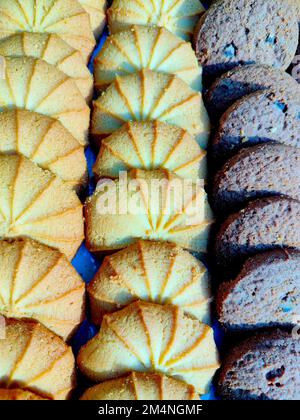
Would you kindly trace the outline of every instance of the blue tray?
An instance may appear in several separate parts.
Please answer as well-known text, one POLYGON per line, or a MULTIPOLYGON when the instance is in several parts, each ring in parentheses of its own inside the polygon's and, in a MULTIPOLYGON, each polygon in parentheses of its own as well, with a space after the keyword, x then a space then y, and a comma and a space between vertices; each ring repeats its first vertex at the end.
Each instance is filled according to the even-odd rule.
MULTIPOLYGON (((84 281, 88 284, 92 279, 100 267, 102 260, 97 258, 88 251, 84 243, 83 243, 72 262, 73 265, 84 281)), ((98 328, 89 321, 89 314, 87 314, 87 320, 82 325, 73 339, 72 344, 75 355, 77 354, 81 346, 85 344, 89 340, 98 332, 98 328)), ((95 180, 93 175, 92 168, 96 158, 96 152, 89 146, 86 151, 86 156, 89 174, 89 183, 86 195, 88 196, 94 193, 95 187, 95 180)), ((102 36, 97 47, 94 52, 89 65, 89 69, 93 74, 93 63, 95 57, 101 49, 108 34, 106 30, 102 36)), ((213 326, 215 335, 215 339, 218 346, 219 347, 222 341, 222 332, 217 322, 215 322, 213 326)), ((210 393, 202 397, 202 399, 209 400, 213 400, 217 399, 214 390, 213 386, 210 393)))

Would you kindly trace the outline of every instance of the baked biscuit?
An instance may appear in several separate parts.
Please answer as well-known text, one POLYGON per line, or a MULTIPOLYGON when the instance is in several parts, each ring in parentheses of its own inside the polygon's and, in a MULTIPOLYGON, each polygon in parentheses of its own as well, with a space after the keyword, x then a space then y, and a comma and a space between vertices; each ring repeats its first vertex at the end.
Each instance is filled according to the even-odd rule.
POLYGON ((213 330, 206 325, 185 315, 177 307, 169 305, 160 305, 142 302, 136 302, 119 311, 105 316, 99 333, 80 350, 77 361, 80 369, 88 378, 94 381, 102 381, 119 377, 132 371, 149 372, 159 372, 183 381, 195 387, 196 391, 201 394, 207 393, 214 373, 219 367, 219 359, 213 336, 213 330))
POLYGON ((77 251, 84 237, 83 224, 82 205, 75 192, 50 172, 40 168, 29 160, 19 155, 5 155, 1 154, 0 160, 0 239, 22 237, 27 237, 58 249, 66 255, 68 259, 72 259, 77 251))
POLYGON ((88 249, 92 252, 101 252, 122 249, 134 243, 140 239, 172 242, 184 248, 198 252, 207 252, 208 240, 212 225, 214 221, 202 183, 184 180, 169 172, 160 170, 150 171, 132 170, 125 179, 115 181, 109 180, 100 183, 93 196, 88 199, 85 206, 86 230, 86 240, 88 249))
POLYGON ((121 76, 135 72, 145 68, 155 71, 164 73, 173 74, 185 81, 189 86, 195 90, 200 91, 202 87, 202 72, 190 43, 184 42, 166 29, 161 27, 151 27, 134 25, 131 29, 118 33, 112 35, 108 37, 98 55, 95 59, 95 67, 94 71, 95 85, 98 90, 102 90, 114 81, 117 75, 121 76))
POLYGON ((86 183, 87 177, 87 167, 84 152, 84 148, 78 142, 58 120, 39 114, 25 110, 17 109, 0 112, 0 153, 19 153, 30 159, 44 169, 48 169, 73 188, 79 190, 86 183))
POLYGON ((64 400, 70 398, 72 392, 76 385, 75 362, 71 347, 65 344, 65 342, 36 321, 30 321, 10 319, 5 319, 4 326, 4 338, 1 336, 0 345, 0 388, 7 388, 16 387, 25 389, 44 398, 55 400, 64 400))
POLYGON ((250 94, 258 91, 267 90, 278 92, 287 92, 292 96, 300 95, 300 89, 293 77, 286 72, 282 70, 265 65, 243 65, 235 68, 224 74, 214 82, 205 95, 205 103, 211 117, 218 120, 224 112, 237 101, 250 94))
POLYGON ((243 149, 225 163, 225 164, 215 176, 212 194, 212 198, 215 211, 222 214, 238 209, 246 205, 249 201, 263 197, 283 195, 300 201, 300 149, 281 144, 269 143, 243 149))
MULTIPOLYGON (((88 389, 81 398, 81 400, 166 400, 200 400, 194 388, 177 379, 171 378, 159 373, 145 373, 133 372, 125 377, 105 382, 88 389)), ((0 399, 1 397, 1 390, 0 392, 0 399)))
POLYGON ((53 65, 60 70, 73 79, 81 93, 87 100, 91 99, 93 87, 93 79, 80 53, 65 42, 56 34, 23 32, 11 36, 0 41, 0 56, 12 56, 19 57, 26 56, 44 60, 48 63, 53 65))
POLYGON ((135 24, 153 26, 164 27, 179 37, 186 40, 190 40, 199 17, 204 12, 204 8, 199 0, 153 0, 149 1, 129 0, 115 0, 107 12, 110 32, 114 33, 122 31, 135 24))
POLYGON ((102 32, 106 22, 106 0, 79 0, 80 3, 89 15, 92 29, 96 38, 99 38, 102 32))
POLYGON ((44 398, 40 397, 37 395, 31 392, 22 390, 23 389, 18 388, 16 389, 0 389, 0 400, 11 401, 22 400, 26 400, 30 401, 35 400, 47 400, 44 398))
POLYGON ((238 344, 228 352, 224 360, 220 373, 218 384, 218 392, 222 399, 231 400, 300 400, 300 379, 299 374, 300 356, 300 342, 297 336, 295 337, 292 333, 281 330, 274 330, 254 335, 238 344))
POLYGON ((247 260, 238 274, 233 280, 223 283, 220 287, 217 297, 217 309, 219 320, 224 327, 229 330, 239 331, 246 330, 256 330, 262 328, 277 327, 288 328, 297 326, 299 313, 300 301, 300 252, 297 251, 277 249, 272 251, 256 255, 247 260))
POLYGON ((277 92, 269 90, 256 92, 246 96, 232 105, 223 115, 212 141, 212 156, 220 162, 233 155, 242 148, 252 146, 263 143, 276 142, 291 146, 300 148, 300 89, 297 89, 292 97, 288 92, 277 92))
POLYGON ((0 111, 4 111, 8 108, 20 108, 39 113, 59 120, 82 145, 87 144, 87 140, 89 124, 90 110, 73 80, 60 71, 54 66, 49 64, 44 61, 28 57, 6 57, 4 60, 5 74, 5 78, 0 80, 0 111))
POLYGON ((88 287, 89 300, 91 305, 91 314, 94 324, 100 324, 104 314, 121 308, 136 300, 141 300, 163 304, 171 304, 176 305, 189 315, 205 323, 210 324, 210 306, 211 296, 209 275, 205 266, 188 252, 175 245, 168 243, 144 241, 138 241, 137 243, 119 252, 105 258, 103 264, 88 287))
POLYGON ((70 338, 84 318, 84 308, 85 284, 63 254, 56 250, 28 239, 18 239, 9 241, 0 241, 0 314, 6 317, 35 319, 52 331, 66 340, 70 338))
POLYGON ((297 12, 293 3, 288 0, 220 0, 213 3, 205 14, 201 17, 194 34, 194 45, 199 62, 203 67, 203 74, 206 79, 211 80, 239 65, 252 64, 263 64, 285 70, 291 63, 295 54, 298 42, 299 31, 298 26, 297 12))
POLYGON ((46 33, 53 33, 58 35, 66 42, 81 53, 85 61, 87 62, 95 46, 95 39, 92 30, 89 15, 80 4, 80 2, 75 0, 40 0, 36 1, 28 0, 0 0, 0 39, 5 38, 13 34, 21 32, 46 33))
POLYGON ((276 249, 291 249, 300 250, 300 231, 299 227, 300 213, 300 202, 289 198, 281 197, 270 197, 253 201, 240 211, 229 216, 222 225, 217 235, 215 243, 215 251, 218 263, 225 266, 234 267, 233 263, 263 251, 270 251, 276 249))
POLYGON ((148 121, 157 120, 177 126, 186 130, 195 137, 201 147, 206 148, 210 130, 207 112, 204 106, 201 94, 191 89, 185 82, 173 75, 154 72, 150 70, 141 70, 141 71, 130 75, 117 77, 114 83, 110 85, 106 91, 94 102, 94 110, 92 118, 91 133, 97 141, 109 135, 128 121, 148 121))
POLYGON ((95 164, 93 170, 97 177, 118 178, 120 171, 127 171, 133 168, 146 170, 161 169, 166 169, 174 173, 183 178, 192 179, 201 179, 205 180, 207 177, 207 166, 206 151, 200 148, 195 139, 186 131, 178 127, 156 121, 150 122, 128 122, 110 136, 102 140, 100 150, 95 164))

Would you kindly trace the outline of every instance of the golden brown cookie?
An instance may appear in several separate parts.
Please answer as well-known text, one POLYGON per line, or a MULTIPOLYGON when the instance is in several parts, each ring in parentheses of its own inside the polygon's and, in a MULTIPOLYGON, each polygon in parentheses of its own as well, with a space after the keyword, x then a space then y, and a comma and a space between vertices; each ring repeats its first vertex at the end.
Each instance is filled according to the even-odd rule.
POLYGON ((178 127, 160 122, 156 120, 152 122, 128 122, 110 136, 102 140, 100 150, 95 164, 93 170, 97 177, 102 178, 102 177, 115 178, 119 177, 120 171, 127 171, 133 168, 146 170, 161 169, 166 169, 183 178, 192 179, 201 179, 206 180, 207 176, 207 166, 206 151, 201 148, 193 137, 186 131, 178 127))
POLYGON ((199 17, 204 12, 204 8, 199 0, 153 0, 149 1, 129 0, 114 0, 113 4, 108 10, 108 14, 109 26, 111 33, 119 32, 135 24, 161 27, 165 27, 179 37, 186 40, 190 40, 199 17))
POLYGON ((47 400, 31 392, 27 391, 25 391, 19 388, 15 389, 2 389, 1 387, 0 392, 0 400, 11 401, 22 400, 26 400, 30 401, 35 400, 47 400))
POLYGON ((0 39, 5 38, 13 34, 21 32, 48 33, 52 33, 56 34, 74 48, 80 51, 86 63, 95 46, 95 39, 92 30, 89 15, 81 5, 79 1, 73 0, 40 0, 36 1, 28 0, 0 0, 0 39))
POLYGON ((6 155, 0 154, 0 239, 22 237, 28 237, 50 246, 58 249, 71 260, 77 251, 84 237, 83 224, 82 205, 75 192, 50 172, 42 169, 23 156, 14 154, 6 155))
POLYGON ((86 230, 86 240, 88 249, 92 252, 99 252, 122 249, 134 243, 140 239, 172 242, 184 248, 198 252, 207 252, 208 238, 214 221, 202 183, 183 179, 167 171, 160 170, 150 171, 132 170, 125 179, 119 181, 105 180, 100 183, 93 196, 88 199, 85 206, 86 230))
POLYGON ((117 75, 121 76, 133 73, 144 68, 163 73, 173 74, 180 78, 195 90, 200 91, 202 87, 202 72, 190 43, 184 42, 166 29, 162 27, 151 27, 135 25, 134 27, 119 33, 113 34, 107 38, 103 47, 95 59, 95 66, 94 71, 95 81, 95 85, 98 90, 103 90, 114 81, 117 75))
POLYGON ((29 239, 0 240, 0 314, 6 317, 35 319, 52 331, 66 340, 70 338, 84 318, 85 296, 85 285, 81 278, 63 254, 56 250, 29 239))
POLYGON ((35 321, 30 321, 11 319, 5 319, 4 330, 4 334, 0 341, 0 355, 1 359, 0 370, 0 388, 21 387, 27 390, 45 398, 57 400, 64 400, 70 398, 72 392, 76 385, 75 364, 74 356, 71 347, 67 346, 63 340, 35 321))
POLYGON ((105 258, 101 267, 88 287, 88 291, 91 308, 91 315, 94 323, 100 324, 104 313, 112 312, 121 308, 136 300, 141 300, 163 304, 172 304, 181 308, 185 313, 206 323, 210 323, 210 306, 211 296, 209 275, 204 265, 188 252, 173 244, 160 242, 138 241, 137 243, 119 252, 105 258))
POLYGON ((94 109, 91 126, 91 133, 97 141, 98 140, 109 135, 119 128, 128 121, 150 121, 157 120, 174 125, 186 130, 195 137, 201 147, 206 148, 210 130, 210 126, 207 112, 204 106, 201 94, 191 89, 185 82, 173 75, 159 73, 149 70, 142 70, 136 73, 125 76, 118 76, 115 81, 94 103, 94 109))
MULTIPOLYGON (((145 373, 133 372, 128 375, 119 379, 104 382, 89 389, 85 392, 81 398, 81 400, 151 400, 200 400, 194 388, 177 379, 171 378, 159 373, 145 373)), ((0 392, 0 399, 1 397, 1 390, 0 392)))
POLYGON ((0 56, 12 56, 19 57, 26 56, 44 60, 48 63, 53 65, 73 79, 81 93, 87 100, 91 99, 93 87, 93 79, 80 53, 64 41, 56 34, 22 32, 11 36, 0 41, 0 56))
POLYGON ((89 123, 90 110, 74 81, 54 66, 49 64, 44 61, 28 57, 5 57, 4 62, 5 74, 5 78, 0 80, 0 110, 3 111, 9 108, 21 108, 36 112, 51 117, 60 121, 81 144, 85 145, 87 142, 89 123))
POLYGON ((0 113, 0 153, 19 153, 30 159, 44 169, 48 169, 73 188, 79 190, 83 187, 87 180, 87 166, 83 147, 58 120, 30 111, 18 109, 12 109, 0 113))
POLYGON ((102 381, 119 377, 132 371, 149 372, 160 372, 181 380, 194 387, 199 394, 204 394, 208 391, 211 380, 215 372, 219 367, 218 353, 214 341, 212 329, 206 325, 183 314, 179 308, 169 305, 160 305, 142 302, 136 302, 119 311, 105 316, 99 333, 80 350, 77 361, 80 369, 87 377, 94 381, 102 381))

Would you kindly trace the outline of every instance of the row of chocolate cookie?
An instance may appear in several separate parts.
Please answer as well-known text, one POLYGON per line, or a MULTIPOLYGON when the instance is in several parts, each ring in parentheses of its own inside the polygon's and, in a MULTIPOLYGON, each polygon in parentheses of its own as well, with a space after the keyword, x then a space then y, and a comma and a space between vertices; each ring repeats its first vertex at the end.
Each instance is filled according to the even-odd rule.
MULTIPOLYGON (((95 80, 97 90, 103 91, 95 102, 92 123, 92 135, 101 145, 94 171, 99 182, 95 193, 86 203, 86 236, 88 249, 93 252, 120 251, 106 258, 88 289, 90 299, 92 319, 97 325, 101 325, 100 332, 79 351, 78 366, 90 380, 101 383, 87 391, 81 399, 197 399, 197 395, 208 392, 211 379, 219 365, 212 329, 208 327, 211 295, 208 272, 199 260, 180 247, 206 252, 209 231, 213 220, 201 179, 206 179, 206 148, 209 131, 208 117, 201 98, 201 72, 190 44, 183 41, 166 28, 145 25, 159 23, 163 26, 172 20, 195 24, 195 18, 183 18, 184 13, 201 13, 200 2, 168 2, 156 1, 149 3, 115 1, 108 13, 111 33, 95 61, 95 80), (101 204, 114 195, 118 196, 114 207, 101 209, 101 204), (132 211, 124 206, 135 194, 139 206, 132 211), (160 182, 160 197, 151 192, 152 182, 160 182), (171 188, 177 199, 171 208, 167 207, 171 188), (184 194, 182 189, 184 180, 192 185, 191 192, 184 194), (151 13, 153 7, 160 16, 151 13), (188 212, 194 204, 196 211, 188 212), (126 24, 119 23, 124 17, 126 24), (135 192, 130 189, 134 182, 135 192)), ((171 26, 170 30, 182 35, 181 30, 171 26)))
MULTIPOLYGON (((234 280, 222 284, 217 297, 217 310, 222 324, 230 331, 256 330, 275 326, 291 328, 298 324, 297 313, 299 305, 299 234, 299 185, 300 163, 298 130, 299 100, 299 89, 295 81, 287 74, 273 67, 278 67, 275 62, 269 62, 266 54, 258 59, 254 56, 252 61, 263 65, 242 66, 230 71, 213 83, 206 96, 208 108, 217 125, 213 138, 212 153, 217 168, 221 167, 215 178, 212 197, 216 211, 222 219, 233 211, 238 211, 226 218, 217 235, 215 247, 216 259, 227 277, 232 278, 243 260, 250 257, 234 280)), ((222 366, 219 381, 219 391, 223 397, 231 399, 299 399, 298 365, 298 342, 295 334, 278 330, 267 334, 263 333, 257 334, 234 348, 230 348, 222 366)), ((243 18, 250 12, 245 1, 241 12, 239 2, 221 1, 215 4, 206 20, 218 14, 222 8, 232 12, 233 2, 243 18)), ((227 63, 217 53, 214 70, 235 67, 235 57, 227 63)), ((251 17, 258 20, 258 34, 267 22, 260 21, 261 13, 251 17)), ((246 56, 245 46, 241 45, 234 55, 238 56, 241 51, 246 56)), ((288 8, 288 3, 278 2, 273 7, 288 8)), ((251 13, 259 6, 259 2, 251 2, 251 13)), ((229 37, 235 37, 236 33, 231 31, 232 26, 228 29, 229 37)), ((267 25, 275 21, 270 12, 267 25)), ((207 76, 215 76, 211 72, 208 65, 207 76)), ((223 22, 232 22, 225 15, 223 22)), ((251 36, 251 31, 247 29, 247 35, 251 36)), ((286 69, 288 63, 281 68, 286 69)))
POLYGON ((65 399, 70 397, 76 384, 75 361, 72 350, 64 341, 70 339, 84 318, 85 298, 85 285, 70 263, 83 239, 83 224, 82 205, 77 195, 86 179, 86 164, 84 153, 89 123, 89 108, 86 102, 91 98, 93 80, 85 64, 95 44, 89 15, 82 6, 94 11, 91 16, 95 32, 100 31, 104 18, 103 12, 104 2, 94 1, 55 1, 23 2, 0 0, 0 44, 1 66, 0 91, 0 170, 1 174, 0 211, 0 333, 0 351, 2 359, 0 370, 0 399, 65 399))
MULTIPOLYGON (((215 208, 221 218, 232 212, 237 211, 225 221, 217 238, 216 249, 221 266, 233 264, 240 258, 257 252, 262 249, 267 250, 276 247, 299 249, 299 228, 298 224, 300 191, 299 187, 300 165, 299 142, 296 115, 299 111, 299 87, 289 75, 266 66, 255 65, 237 68, 216 81, 207 96, 210 106, 214 107, 216 95, 221 92, 223 83, 228 87, 222 108, 232 103, 221 119, 221 123, 233 109, 238 109, 238 105, 252 96, 264 95, 266 97, 277 90, 285 100, 287 109, 283 118, 293 115, 294 118, 284 122, 278 117, 272 120, 267 106, 262 105, 254 115, 256 119, 261 119, 261 124, 252 126, 253 133, 244 141, 236 136, 224 136, 223 148, 213 155, 219 163, 232 153, 234 154, 215 175, 212 193, 215 208), (269 130, 262 135, 259 130, 266 117, 269 130), (249 201, 259 199, 247 205, 249 201), (251 92, 247 97, 242 95, 251 92), (237 97, 242 99, 234 102, 237 97), (238 85, 240 89, 233 88, 238 85), (278 137, 276 131, 280 131, 278 137)), ((237 112, 235 122, 242 129, 250 114, 245 112, 243 119, 237 112)), ((219 144, 215 140, 213 150, 217 150, 219 144)), ((221 130, 217 130, 217 138, 221 138, 221 130)), ((276 112, 277 106, 273 106, 273 112, 276 112)), ((253 108, 257 102, 253 101, 253 108)))
MULTIPOLYGON (((189 27, 188 32, 192 33, 195 22, 204 9, 197 0, 191 6, 185 1, 167 3, 158 1, 148 5, 138 2, 125 2, 115 1, 108 11, 110 34, 95 61, 95 78, 96 88, 100 94, 94 105, 91 128, 92 136, 101 146, 94 170, 97 178, 107 177, 116 179, 114 188, 119 188, 118 178, 120 171, 129 171, 129 181, 134 179, 139 183, 150 183, 152 178, 169 181, 174 178, 182 177, 190 180, 207 179, 206 148, 210 130, 208 117, 200 92, 202 81, 201 72, 191 45, 179 38, 175 34, 185 36, 176 30, 184 23, 189 27), (131 14, 131 10, 139 10, 138 14, 131 14)), ((102 193, 99 189, 86 203, 87 235, 87 242, 90 249, 95 252, 111 249, 119 249, 130 244, 135 239, 156 239, 171 240, 171 229, 173 224, 181 225, 182 231, 178 235, 184 237, 183 241, 192 243, 191 237, 203 233, 205 242, 193 245, 198 251, 205 250, 206 234, 211 218, 207 203, 201 217, 202 226, 195 226, 193 236, 184 229, 186 214, 177 222, 167 224, 169 217, 159 221, 159 216, 162 212, 162 203, 157 202, 156 208, 152 209, 154 216, 151 233, 149 229, 149 218, 145 217, 143 224, 139 223, 140 229, 133 219, 129 224, 126 215, 104 215, 97 217, 96 205, 102 193), (124 229, 113 229, 114 224, 122 225, 124 229)), ((201 188, 204 203, 206 199, 201 188)))
MULTIPOLYGON (((300 277, 300 228, 299 224, 300 210, 300 158, 298 121, 300 89, 289 75, 266 67, 251 66, 232 71, 215 83, 216 92, 224 81, 241 86, 240 90, 231 91, 240 95, 243 91, 242 79, 245 83, 246 90, 255 90, 257 86, 263 90, 248 95, 233 104, 222 116, 212 149, 225 151, 214 154, 218 161, 239 149, 238 153, 233 155, 216 174, 212 194, 215 206, 222 218, 232 212, 222 225, 217 235, 215 249, 217 260, 222 267, 239 267, 242 261, 247 260, 235 279, 222 285, 217 297, 217 309, 221 323, 230 331, 258 330, 263 328, 276 327, 289 328, 289 334, 278 331, 267 334, 259 334, 230 351, 221 370, 219 389, 225 398, 286 399, 299 399, 300 385, 298 379, 290 369, 298 370, 299 362, 297 354, 291 349, 298 346, 297 336, 290 331, 297 326, 300 300, 299 287, 300 277), (243 142, 241 130, 239 136, 230 136, 229 132, 237 127, 243 127, 248 136, 243 142), (250 359, 255 367, 251 378, 245 373, 250 359), (229 126, 228 135, 221 129, 228 116, 229 126), (259 358, 264 358, 266 365, 265 369, 259 369, 259 358), (234 372, 235 380, 231 379, 229 372, 234 372), (240 362, 244 368, 235 369, 240 362), (267 80, 267 90, 263 85, 267 80), (275 78, 277 82, 271 89, 275 78), (253 75, 260 76, 253 79, 253 75)), ((227 278, 232 278, 235 274, 227 272, 227 278)), ((229 88, 227 99, 231 101, 229 88)))

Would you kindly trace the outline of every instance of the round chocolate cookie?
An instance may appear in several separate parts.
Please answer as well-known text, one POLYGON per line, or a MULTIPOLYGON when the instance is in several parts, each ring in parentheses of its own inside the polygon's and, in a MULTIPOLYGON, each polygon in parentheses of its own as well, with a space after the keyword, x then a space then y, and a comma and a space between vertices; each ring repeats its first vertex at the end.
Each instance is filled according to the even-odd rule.
POLYGON ((227 330, 249 330, 261 328, 278 327, 294 327, 297 323, 297 315, 299 315, 300 305, 300 252, 287 250, 276 250, 263 253, 250 258, 246 261, 236 278, 221 285, 217 295, 216 304, 219 321, 227 330))
POLYGON ((278 68, 286 69, 292 61, 297 47, 299 31, 298 27, 296 5, 290 0, 219 0, 211 5, 207 12, 201 17, 196 29, 194 37, 194 45, 199 62, 203 67, 203 76, 211 80, 219 76, 223 73, 241 64, 266 64, 278 68))
POLYGON ((224 360, 220 371, 218 383, 218 392, 223 399, 236 400, 300 400, 300 341, 298 337, 289 332, 278 330, 256 334, 240 343, 230 350, 224 360))
POLYGON ((217 130, 212 142, 212 154, 215 159, 219 161, 224 161, 229 157, 233 155, 241 148, 263 143, 272 142, 276 142, 300 148, 300 89, 298 95, 292 96, 285 92, 275 92, 267 90, 253 93, 234 103, 223 115, 221 119, 217 130))
POLYGON ((294 78, 283 70, 278 69, 265 65, 249 65, 245 66, 239 66, 226 73, 216 80, 204 96, 206 107, 214 120, 219 119, 224 112, 235 102, 245 96, 257 91, 269 89, 276 92, 287 92, 292 95, 300 95, 300 90, 294 78))
POLYGON ((240 208, 249 201, 263 197, 283 195, 300 201, 300 149, 280 144, 269 143, 255 146, 249 148, 243 149, 233 157, 227 161, 220 171, 216 174, 213 189, 213 203, 215 211, 223 214, 240 208))
POLYGON ((300 250, 300 202, 289 198, 279 197, 269 197, 251 202, 247 207, 240 211, 229 216, 222 225, 216 237, 215 244, 215 254, 218 265, 224 267, 230 267, 234 268, 234 263, 257 253, 280 248, 288 248, 300 250))

